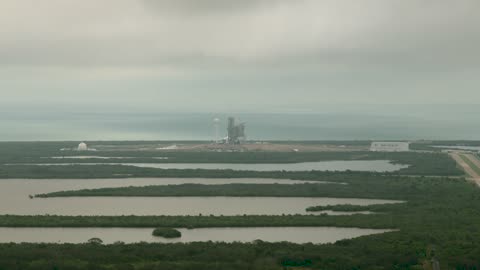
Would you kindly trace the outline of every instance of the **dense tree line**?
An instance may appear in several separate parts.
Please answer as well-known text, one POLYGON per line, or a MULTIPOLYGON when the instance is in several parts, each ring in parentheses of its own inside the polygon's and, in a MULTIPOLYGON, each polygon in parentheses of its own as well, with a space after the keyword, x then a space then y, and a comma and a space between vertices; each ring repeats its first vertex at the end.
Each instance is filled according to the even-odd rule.
POLYGON ((406 199, 410 200, 425 196, 424 193, 434 191, 438 188, 443 188, 450 185, 455 186, 457 183, 465 181, 463 179, 451 178, 430 178, 394 177, 371 175, 366 174, 355 178, 342 178, 346 185, 332 184, 309 184, 311 183, 286 185, 282 184, 231 184, 213 185, 191 184, 130 187, 108 188, 78 190, 68 191, 61 191, 37 195, 37 197, 57 197, 80 196, 253 196, 276 197, 328 197, 393 199, 398 200, 406 199), (434 184, 440 182, 444 184, 439 187, 434 184))
MULTIPOLYGON (((230 184, 214 185, 192 184, 182 184, 178 185, 158 185, 142 186, 138 187, 134 186, 129 187, 109 188, 89 189, 66 191, 61 191, 34 195, 38 198, 59 197, 98 196, 137 197, 169 197, 200 196, 204 197, 215 196, 240 197, 348 197, 354 196, 358 198, 366 197, 375 198, 382 198, 382 192, 372 194, 372 192, 361 192, 367 189, 360 190, 356 194, 352 194, 352 189, 346 185, 330 184, 294 184, 290 185, 278 184, 230 184)), ((396 194, 390 194, 386 196, 393 196, 396 194)))
POLYGON ((188 228, 227 227, 293 227, 316 226, 335 226, 364 228, 387 229, 396 229, 397 225, 391 221, 396 220, 392 214, 385 214, 381 215, 372 215, 367 218, 361 216, 365 215, 333 216, 323 215, 319 216, 313 215, 283 215, 279 216, 267 215, 210 216, 99 216, 66 216, 46 215, 32 216, 0 215, 0 226, 3 227, 106 227, 131 227, 144 228, 165 227, 188 228))
POLYGON ((97 178, 119 178, 142 177, 194 178, 264 178, 287 179, 312 180, 328 181, 324 179, 341 182, 342 179, 363 177, 366 175, 381 175, 381 174, 370 172, 353 172, 349 171, 345 172, 320 171, 300 172, 295 172, 275 171, 269 172, 247 171, 221 170, 183 169, 164 169, 142 168, 130 166, 100 165, 64 166, 46 166, 18 165, 0 166, 0 179, 13 178, 57 179, 74 179, 97 178))
MULTIPOLYGON (((91 244, 0 244, 0 269, 17 270, 43 269, 48 270, 57 269, 61 270, 106 269, 122 270, 127 269, 149 270, 164 269, 209 269, 227 270, 262 269, 283 269, 282 263, 285 259, 302 261, 307 259, 312 261, 311 269, 337 269, 341 270, 368 269, 399 269, 410 270, 430 269, 421 267, 429 264, 433 255, 440 260, 441 269, 478 269, 479 265, 480 250, 476 243, 465 240, 457 241, 465 243, 444 249, 442 243, 432 243, 432 238, 440 236, 439 231, 427 234, 410 231, 405 233, 397 232, 339 241, 334 244, 318 245, 311 244, 273 243, 258 241, 249 244, 200 242, 185 244, 146 244, 148 243, 103 245, 91 244)), ((436 240, 440 241, 453 237, 459 239, 478 239, 480 235, 477 231, 473 233, 448 233, 436 240)))
POLYGON ((403 241, 393 244, 397 239, 371 237, 362 241, 354 240, 345 240, 333 245, 315 245, 311 244, 299 245, 288 243, 267 243, 260 241, 250 244, 230 243, 214 243, 210 242, 185 244, 148 244, 144 243, 134 244, 97 245, 93 244, 74 245, 26 244, 21 245, 5 244, 0 244, 0 269, 18 270, 45 269, 77 270, 84 269, 137 269, 141 270, 160 269, 192 269, 205 270, 216 269, 220 270, 251 269, 282 269, 282 261, 286 259, 295 260, 312 260, 312 269, 389 269, 396 265, 401 267, 397 269, 410 269, 406 267, 420 264, 426 257, 419 259, 417 253, 423 253, 424 249, 421 245, 421 241, 403 241), (394 263, 395 258, 399 258, 407 263, 394 263), (364 248, 363 244, 368 244, 372 248, 364 248), (390 254, 396 254, 394 259, 390 254))

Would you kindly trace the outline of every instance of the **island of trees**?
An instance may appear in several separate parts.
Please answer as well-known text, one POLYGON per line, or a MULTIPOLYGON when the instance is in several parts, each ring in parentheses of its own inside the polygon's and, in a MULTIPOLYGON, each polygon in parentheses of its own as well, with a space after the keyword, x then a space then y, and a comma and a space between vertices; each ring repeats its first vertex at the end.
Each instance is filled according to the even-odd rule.
POLYGON ((170 228, 160 227, 153 230, 152 235, 154 236, 166 238, 180 238, 181 236, 181 232, 173 228, 170 228))

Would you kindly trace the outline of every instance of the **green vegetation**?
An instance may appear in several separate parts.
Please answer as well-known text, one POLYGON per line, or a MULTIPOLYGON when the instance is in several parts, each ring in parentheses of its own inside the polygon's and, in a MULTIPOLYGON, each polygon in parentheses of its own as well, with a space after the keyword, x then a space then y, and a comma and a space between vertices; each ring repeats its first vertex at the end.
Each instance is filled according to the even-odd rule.
MULTIPOLYGON (((199 177, 199 173, 203 176, 213 177, 220 174, 239 178, 244 172, 220 172, 216 170, 166 170, 128 166, 103 165, 65 166, 35 166, 27 164, 72 163, 120 163, 124 162, 133 163, 241 163, 290 163, 341 160, 390 160, 395 163, 409 165, 409 167, 389 174, 394 175, 429 175, 456 176, 463 175, 454 162, 445 153, 420 153, 416 152, 394 153, 387 153, 360 151, 348 152, 300 152, 296 153, 284 152, 211 152, 156 151, 156 147, 174 142, 89 142, 89 146, 100 149, 95 152, 82 153, 73 151, 59 151, 63 148, 71 148, 76 146, 79 142, 0 142, 0 178, 101 178, 124 177, 168 177, 172 176, 187 177, 199 177), (133 157, 128 159, 54 159, 50 157, 73 156, 82 154, 109 157, 133 157), (138 147, 148 147, 153 150, 137 151, 138 147), (155 157, 166 157, 169 159, 155 159, 155 157), (24 164, 22 165, 7 165, 3 164, 24 164), (121 150, 113 150, 118 146, 121 150)), ((294 142, 306 144, 325 143, 335 144, 334 142, 294 142)), ((350 142, 353 145, 366 143, 365 142, 350 142)), ((349 145, 345 142, 337 142, 343 145, 349 145)), ((182 144, 194 143, 196 142, 182 142, 182 144)), ((246 172, 246 174, 253 174, 256 172, 246 172)))
POLYGON ((72 228, 77 227, 131 227, 140 228, 163 227, 188 228, 227 227, 293 227, 316 226, 333 226, 384 229, 394 229, 398 226, 393 222, 392 215, 385 216, 377 215, 373 215, 366 219, 362 217, 364 215, 339 216, 315 215, 284 215, 280 216, 266 215, 211 216, 100 216, 60 216, 50 215, 32 216, 0 215, 0 227, 68 227, 72 228))
POLYGON ((154 236, 168 238, 177 238, 181 237, 181 232, 177 230, 172 228, 167 228, 161 227, 153 230, 152 235, 154 236))
POLYGON ((103 244, 103 240, 102 240, 99 238, 95 238, 97 237, 93 238, 92 238, 87 241, 87 243, 95 245, 99 245, 103 244))
POLYGON ((347 212, 368 211, 387 211, 392 210, 392 209, 391 205, 387 204, 371 205, 366 206, 358 205, 344 204, 340 204, 342 205, 337 205, 315 206, 309 207, 305 210, 308 212, 313 212, 330 210, 334 211, 347 212))
MULTIPOLYGON (((397 162, 416 165, 402 171, 388 174, 353 172, 242 172, 211 170, 164 170, 118 166, 0 166, 0 177, 64 178, 121 177, 220 177, 224 178, 249 177, 314 180, 344 182, 348 185, 329 184, 271 185, 225 185, 209 186, 217 193, 235 194, 317 196, 395 199, 406 203, 363 206, 344 205, 312 206, 311 211, 331 210, 338 211, 372 211, 378 214, 342 216, 314 215, 253 216, 249 215, 229 216, 32 216, 0 215, 0 227, 109 227, 180 228, 223 227, 331 226, 388 229, 399 229, 385 234, 366 236, 325 245, 281 243, 266 243, 258 240, 253 243, 201 243, 149 244, 145 243, 104 245, 88 243, 82 244, 0 244, 0 269, 60 269, 106 269, 110 270, 123 269, 145 270, 156 269, 268 269, 282 269, 281 262, 285 260, 301 261, 312 260, 311 269, 375 270, 384 269, 429 269, 422 266, 429 264, 434 249, 442 269, 480 269, 480 193, 477 187, 461 178, 435 177, 409 177, 400 175, 461 175, 454 162, 446 154, 394 153, 373 153, 366 156, 356 156, 357 159, 389 159, 397 162)), ((163 194, 208 194, 207 187, 200 185, 183 185, 175 187, 154 187, 152 192, 163 194)), ((32 142, 31 160, 39 160, 46 150, 32 142)), ((232 160, 241 160, 251 154, 232 153, 226 157, 232 160)), ((327 157, 322 153, 313 153, 299 156, 304 159, 327 157)), ((19 154, 13 153, 11 158, 23 163, 28 160, 19 154)), ((146 192, 143 188, 105 191, 146 192)), ((0 154, 1 158, 7 161, 11 149, 0 154)), ((182 152, 182 158, 202 158, 182 152)), ((223 155, 218 156, 203 153, 205 158, 219 158, 223 155)), ((266 155, 264 160, 272 160, 275 156, 266 155)), ((20 142, 17 150, 25 146, 20 142)), ((108 151, 96 154, 104 156, 108 151)))
MULTIPOLYGON (((393 177, 366 173, 337 174, 333 173, 324 175, 320 172, 315 180, 322 180, 334 182, 344 182, 348 185, 328 184, 295 184, 291 185, 273 184, 235 184, 213 185, 189 184, 158 186, 134 187, 106 188, 88 190, 62 191, 36 195, 38 197, 86 196, 267 196, 290 197, 325 197, 358 198, 390 199, 397 200, 415 200, 432 192, 463 181, 463 179, 421 177, 417 178, 397 176, 393 177), (443 183, 440 187, 437 183, 443 183)), ((305 173, 304 177, 314 179, 315 173, 305 173)))
MULTIPOLYGON (((145 243, 131 244, 98 245, 84 244, 75 245, 69 244, 0 244, 0 269, 17 270, 36 270, 41 269, 78 270, 82 269, 109 270, 161 270, 165 269, 188 270, 272 270, 283 269, 282 262, 289 259, 299 261, 308 260, 312 261, 311 269, 413 269, 411 265, 418 265, 430 258, 428 253, 429 248, 422 245, 421 241, 415 240, 399 239, 399 233, 394 232, 383 235, 376 235, 350 240, 339 241, 335 244, 321 245, 306 244, 302 245, 287 243, 270 243, 259 241, 251 244, 199 242, 187 244, 178 243, 166 244, 149 244, 145 243)), ((461 260, 450 263, 450 269, 463 264, 461 260)), ((442 269, 446 268, 446 263, 442 263, 442 269)), ((477 246, 472 244, 473 249, 477 246)), ((442 253, 437 252, 441 257, 442 253)))
MULTIPOLYGON (((66 191, 62 191, 36 195, 35 197, 45 198, 52 197, 96 196, 108 196, 137 197, 146 196, 163 197, 204 196, 255 197, 341 197, 346 198, 350 197, 365 198, 384 198, 385 196, 398 198, 406 197, 399 194, 395 194, 383 193, 390 191, 396 187, 390 187, 383 185, 383 189, 373 192, 369 191, 368 182, 373 181, 366 177, 364 183, 351 183, 359 189, 353 194, 351 186, 334 184, 296 184, 291 185, 273 184, 234 184, 212 185, 195 184, 165 185, 132 187, 107 188, 66 191)), ((396 179, 398 182, 403 180, 396 179)))
MULTIPOLYGON (((231 178, 254 177, 281 178, 295 178, 307 174, 304 172, 263 172, 249 171, 215 170, 185 169, 186 170, 170 169, 140 168, 140 167, 116 165, 82 165, 60 166, 40 166, 24 164, 25 165, 0 165, 0 178, 33 178, 42 179, 47 178, 51 179, 80 178, 109 178, 142 177, 214 177, 231 178)), ((374 153, 366 152, 364 155, 354 156, 349 152, 350 157, 339 153, 338 158, 343 158, 349 160, 366 160, 370 159, 391 160, 396 163, 401 164, 409 164, 410 166, 395 172, 387 173, 370 173, 368 174, 387 175, 421 175, 460 176, 464 173, 457 168, 456 164, 447 154, 439 153, 433 154, 421 153, 374 153)), ((317 155, 317 160, 321 157, 327 160, 336 159, 334 153, 330 155, 325 156, 326 153, 308 153, 310 157, 303 156, 302 160, 298 159, 297 162, 306 161, 315 161, 314 157, 317 155)), ((225 162, 241 161, 244 159, 234 159, 237 154, 245 154, 243 153, 230 153, 231 159, 221 156, 215 157, 221 159, 225 162)), ((315 175, 332 175, 332 172, 320 172, 315 175)), ((282 159, 269 159, 264 162, 278 162, 282 159)), ((212 157, 207 155, 205 158, 213 162, 212 157)), ((341 172, 349 174, 351 172, 341 172)))

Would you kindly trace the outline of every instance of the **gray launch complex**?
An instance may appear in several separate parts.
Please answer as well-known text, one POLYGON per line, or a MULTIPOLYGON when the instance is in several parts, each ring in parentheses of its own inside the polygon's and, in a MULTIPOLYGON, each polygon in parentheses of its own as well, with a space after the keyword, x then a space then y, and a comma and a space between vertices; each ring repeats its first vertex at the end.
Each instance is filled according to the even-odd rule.
POLYGON ((235 122, 235 118, 233 117, 229 117, 228 120, 228 124, 227 131, 228 133, 226 142, 229 144, 239 144, 246 139, 245 128, 245 123, 241 123, 237 124, 235 122))

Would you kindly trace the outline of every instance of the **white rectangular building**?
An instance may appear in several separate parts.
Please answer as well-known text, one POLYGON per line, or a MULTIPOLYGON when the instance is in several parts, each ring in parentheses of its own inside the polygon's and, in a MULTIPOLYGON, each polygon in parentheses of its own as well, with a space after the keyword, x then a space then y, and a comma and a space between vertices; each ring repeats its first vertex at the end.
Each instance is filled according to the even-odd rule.
POLYGON ((370 151, 383 152, 405 152, 409 151, 409 142, 372 142, 371 146, 370 151))

